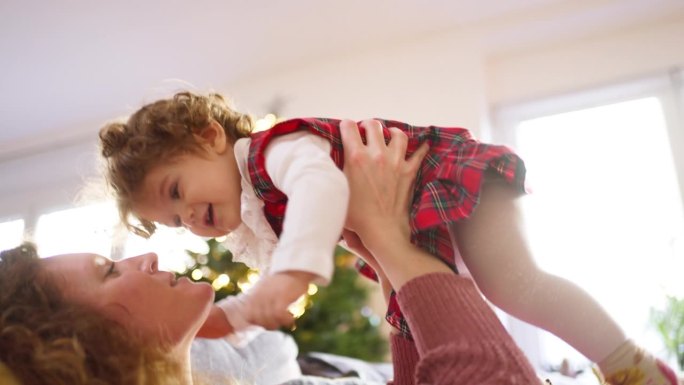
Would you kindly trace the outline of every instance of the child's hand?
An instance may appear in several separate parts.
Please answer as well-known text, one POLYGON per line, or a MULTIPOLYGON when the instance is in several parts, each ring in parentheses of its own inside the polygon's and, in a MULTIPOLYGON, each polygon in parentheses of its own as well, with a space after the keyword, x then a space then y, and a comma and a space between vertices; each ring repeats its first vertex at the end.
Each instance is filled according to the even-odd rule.
POLYGON ((197 333, 197 337, 204 338, 220 338, 232 333, 234 331, 226 317, 223 310, 214 305, 211 310, 206 320, 197 333))
POLYGON ((251 324, 258 325, 268 329, 277 329, 282 326, 289 327, 294 323, 294 316, 288 311, 288 307, 307 291, 309 283, 314 279, 315 274, 298 271, 288 271, 273 274, 263 277, 244 297, 244 308, 246 320, 251 324))

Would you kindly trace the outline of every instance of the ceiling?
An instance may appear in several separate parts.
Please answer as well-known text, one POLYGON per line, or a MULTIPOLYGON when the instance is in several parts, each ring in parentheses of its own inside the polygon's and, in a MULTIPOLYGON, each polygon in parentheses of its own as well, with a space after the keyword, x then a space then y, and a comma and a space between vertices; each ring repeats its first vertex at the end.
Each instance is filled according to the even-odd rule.
POLYGON ((684 13, 684 0, 414 0, 290 0, 286 1, 208 0, 125 0, 111 1, 73 0, 1 0, 0 5, 0 161, 42 150, 57 143, 92 134, 102 122, 124 113, 152 88, 172 79, 183 79, 200 88, 216 87, 337 55, 350 55, 357 51, 455 30, 476 31, 484 52, 501 52, 550 39, 561 39, 684 13))

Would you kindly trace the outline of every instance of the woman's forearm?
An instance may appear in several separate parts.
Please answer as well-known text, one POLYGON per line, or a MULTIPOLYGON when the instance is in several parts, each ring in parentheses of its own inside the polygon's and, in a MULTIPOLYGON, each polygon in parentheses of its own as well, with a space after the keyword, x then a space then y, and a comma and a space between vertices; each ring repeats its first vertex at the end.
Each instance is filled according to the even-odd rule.
POLYGON ((483 300, 473 282, 450 272, 427 274, 409 281, 399 290, 397 297, 402 310, 409 324, 420 359, 415 370, 416 383, 444 384, 498 384, 525 385, 541 383, 534 371, 522 352, 516 345, 488 304, 483 300))
POLYGON ((447 265, 445 265, 442 261, 409 242, 407 237, 392 233, 402 231, 397 228, 385 227, 382 232, 378 232, 366 237, 361 237, 364 243, 375 257, 395 291, 399 291, 407 282, 417 277, 430 273, 454 273, 447 265))

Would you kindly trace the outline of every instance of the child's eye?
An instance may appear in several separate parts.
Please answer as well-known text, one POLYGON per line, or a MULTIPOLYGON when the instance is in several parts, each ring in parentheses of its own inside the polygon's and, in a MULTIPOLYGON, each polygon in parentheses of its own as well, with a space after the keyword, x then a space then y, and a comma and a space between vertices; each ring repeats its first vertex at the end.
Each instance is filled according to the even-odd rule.
POLYGON ((180 197, 178 185, 178 183, 174 183, 171 187, 170 195, 172 199, 179 199, 180 197))
POLYGON ((118 271, 115 268, 116 263, 113 261, 112 261, 109 268, 106 272, 105 274, 105 278, 107 278, 113 275, 118 275, 118 271))

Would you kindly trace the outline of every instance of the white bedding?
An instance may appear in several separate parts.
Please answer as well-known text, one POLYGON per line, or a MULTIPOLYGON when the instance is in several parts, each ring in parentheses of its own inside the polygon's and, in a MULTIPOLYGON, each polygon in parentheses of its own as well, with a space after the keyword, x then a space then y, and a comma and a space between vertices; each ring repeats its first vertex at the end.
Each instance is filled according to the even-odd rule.
MULTIPOLYGON (((359 378, 350 378, 333 380, 309 376, 303 376, 297 361, 298 349, 292 337, 282 332, 259 329, 244 334, 237 338, 227 339, 197 339, 193 342, 191 354, 193 370, 209 381, 220 383, 229 378, 236 378, 242 383, 257 385, 273 385, 286 383, 290 385, 378 385, 383 384, 385 379, 391 377, 391 364, 371 364, 356 359, 322 353, 311 353, 310 355, 323 360, 339 368, 342 372, 353 371, 359 373, 359 378)), ((592 373, 586 372, 573 379, 556 373, 547 373, 539 372, 541 379, 549 378, 553 385, 600 385, 592 373)))

